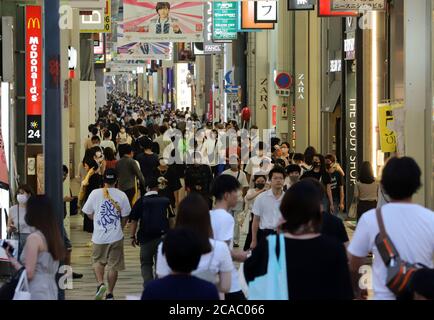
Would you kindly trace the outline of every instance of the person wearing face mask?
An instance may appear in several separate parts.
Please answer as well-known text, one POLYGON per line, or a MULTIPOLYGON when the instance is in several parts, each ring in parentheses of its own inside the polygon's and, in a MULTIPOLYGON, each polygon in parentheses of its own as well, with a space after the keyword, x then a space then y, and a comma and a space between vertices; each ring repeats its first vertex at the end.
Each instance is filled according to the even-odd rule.
POLYGON ((158 184, 158 193, 160 196, 168 198, 172 207, 175 208, 177 203, 179 203, 179 191, 182 187, 180 179, 175 169, 174 165, 168 165, 169 161, 164 158, 159 158, 159 165, 153 173, 153 177, 156 177, 158 184))
POLYGON ((249 224, 249 228, 247 236, 244 247, 244 251, 249 251, 252 238, 252 224, 254 216, 252 210, 252 208, 257 197, 269 189, 266 184, 267 180, 266 175, 255 175, 253 179, 254 187, 252 187, 248 190, 246 195, 244 199, 246 208, 245 212, 250 215, 249 224))
POLYGON ((11 207, 9 211, 9 217, 7 225, 7 229, 12 239, 19 241, 19 256, 24 246, 27 238, 31 233, 35 231, 32 227, 28 226, 25 220, 27 206, 27 202, 30 197, 34 195, 34 193, 31 187, 27 185, 22 185, 18 188, 16 198, 17 204, 11 207))
POLYGON ((132 139, 130 135, 126 132, 126 130, 125 126, 122 126, 119 133, 118 132, 117 139, 117 144, 119 145, 126 144, 130 144, 132 143, 132 139))
POLYGON ((327 171, 325 160, 324 156, 319 154, 315 154, 313 158, 313 169, 304 173, 301 179, 309 178, 313 178, 319 181, 323 184, 326 189, 326 195, 323 200, 323 205, 326 212, 334 213, 335 209, 333 201, 331 185, 331 179, 330 175, 327 171), (330 209, 330 211, 327 210, 330 209))
POLYGON ((301 172, 301 167, 298 165, 293 164, 295 165, 290 165, 287 167, 286 168, 287 175, 288 175, 285 180, 285 191, 288 190, 295 184, 300 180, 301 172))
POLYGON ((247 193, 249 185, 246 175, 240 168, 240 161, 238 156, 232 156, 229 160, 230 169, 227 170, 222 173, 224 175, 230 175, 236 178, 240 184, 241 188, 238 192, 238 201, 236 206, 229 211, 234 217, 235 221, 234 240, 234 247, 239 247, 240 233, 240 226, 242 217, 242 213, 244 208, 244 202, 243 200, 247 193))

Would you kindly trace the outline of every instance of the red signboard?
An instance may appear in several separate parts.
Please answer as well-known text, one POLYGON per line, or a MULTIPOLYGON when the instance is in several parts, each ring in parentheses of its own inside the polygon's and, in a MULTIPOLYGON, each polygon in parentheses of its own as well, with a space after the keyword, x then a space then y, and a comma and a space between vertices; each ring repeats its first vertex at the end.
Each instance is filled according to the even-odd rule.
POLYGON ((332 0, 318 0, 318 16, 323 17, 345 16, 358 16, 358 12, 354 11, 344 12, 346 11, 332 11, 332 0))
POLYGON ((272 126, 276 126, 277 122, 277 107, 278 106, 274 105, 272 107, 272 126))
POLYGON ((26 20, 25 24, 26 36, 26 95, 27 115, 35 116, 38 115, 42 115, 42 63, 43 59, 42 52, 42 12, 40 6, 26 6, 26 20))

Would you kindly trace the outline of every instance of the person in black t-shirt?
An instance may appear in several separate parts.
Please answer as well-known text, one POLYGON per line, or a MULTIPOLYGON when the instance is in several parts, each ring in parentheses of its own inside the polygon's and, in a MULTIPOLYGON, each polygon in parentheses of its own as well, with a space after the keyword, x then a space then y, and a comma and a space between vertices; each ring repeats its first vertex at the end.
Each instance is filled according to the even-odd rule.
MULTIPOLYGON (((285 242, 285 250, 288 296, 290 300, 352 300, 354 296, 345 247, 335 239, 320 233, 322 224, 321 204, 321 195, 317 187, 308 179, 297 183, 286 192, 280 207, 284 222, 281 227, 281 232, 284 236, 285 242)), ((248 283, 267 273, 268 257, 268 244, 266 239, 258 243, 257 247, 253 251, 251 257, 244 262, 244 272, 245 278, 248 283)))
POLYGON ((330 154, 325 157, 325 161, 327 170, 330 175, 331 179, 331 187, 333 202, 335 210, 335 216, 342 215, 342 219, 346 219, 343 213, 345 207, 344 186, 343 177, 341 173, 335 169, 336 160, 336 156, 330 154))
POLYGON ((151 178, 156 169, 159 165, 159 159, 157 155, 152 152, 152 141, 148 138, 147 138, 142 141, 141 141, 144 151, 143 153, 138 155, 136 159, 139 163, 140 164, 140 168, 146 181, 151 178))
POLYGON ((195 152, 193 157, 194 161, 194 164, 187 167, 185 175, 185 187, 188 192, 195 192, 201 194, 207 200, 209 204, 211 210, 212 204, 210 193, 210 187, 212 183, 213 179, 213 175, 211 169, 208 165, 201 164, 202 162, 202 157, 199 152, 195 152))
POLYGON ((154 172, 153 176, 157 179, 159 189, 158 191, 159 195, 169 198, 172 206, 175 208, 177 202, 176 200, 178 197, 178 192, 182 187, 179 176, 175 169, 173 165, 169 166, 167 160, 163 158, 160 158, 159 165, 154 172))
POLYGON ((175 217, 168 198, 158 195, 158 181, 154 178, 150 178, 147 182, 147 188, 148 192, 140 199, 136 203, 132 209, 130 216, 131 222, 132 246, 140 245, 140 254, 141 270, 144 283, 144 286, 155 278, 153 271, 156 259, 158 246, 166 232, 169 230, 170 223, 170 219, 175 217), (140 220, 140 226, 136 236, 137 225, 140 220))
POLYGON ((326 196, 322 199, 323 205, 327 212, 334 213, 335 211, 332 194, 331 187, 331 179, 330 175, 327 171, 325 163, 325 159, 323 155, 318 154, 313 157, 313 169, 304 173, 301 178, 301 180, 308 178, 313 178, 319 181, 323 184, 326 189, 326 196))
POLYGON ((164 240, 162 249, 172 273, 166 277, 150 282, 145 288, 142 295, 141 300, 219 300, 219 295, 216 286, 211 283, 191 275, 192 271, 196 270, 203 252, 203 250, 200 239, 196 233, 190 229, 181 227, 168 232, 164 240))
MULTIPOLYGON (((321 233, 328 236, 333 237, 341 243, 348 247, 349 243, 349 238, 344 224, 342 220, 335 216, 329 213, 325 212, 322 204, 321 203, 322 221, 321 233)), ((325 192, 324 187, 318 180, 310 178, 305 179, 308 180, 314 184, 317 188, 320 195, 323 199, 325 192)))

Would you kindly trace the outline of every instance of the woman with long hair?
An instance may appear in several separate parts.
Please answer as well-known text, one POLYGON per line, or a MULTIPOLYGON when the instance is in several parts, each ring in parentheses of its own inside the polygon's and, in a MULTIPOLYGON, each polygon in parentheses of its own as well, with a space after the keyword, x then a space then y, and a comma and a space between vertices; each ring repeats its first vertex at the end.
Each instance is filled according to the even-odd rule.
POLYGON ((11 236, 11 238, 19 241, 18 255, 20 255, 25 244, 27 238, 34 230, 26 223, 25 219, 27 212, 27 203, 30 197, 34 195, 34 193, 31 187, 27 185, 21 185, 18 189, 15 197, 17 204, 11 207, 9 211, 9 217, 7 223, 7 228, 8 232, 11 236))
POLYGON ((379 184, 376 180, 373 173, 373 169, 371 163, 365 160, 360 168, 357 182, 354 190, 354 194, 355 200, 357 204, 357 221, 359 221, 362 215, 366 212, 377 207, 377 197, 379 188, 379 184))
POLYGON ((32 300, 58 300, 58 289, 55 277, 59 267, 59 262, 64 258, 65 254, 64 242, 61 233, 59 222, 60 218, 54 213, 51 201, 47 196, 43 195, 31 196, 27 203, 27 213, 25 217, 26 223, 36 230, 28 236, 27 241, 20 259, 21 263, 12 257, 8 257, 17 271, 24 267, 29 283, 29 288, 32 300))
POLYGON ((326 195, 322 201, 324 208, 327 212, 334 213, 337 208, 334 207, 331 186, 331 179, 330 175, 327 170, 324 156, 320 154, 313 155, 312 164, 313 167, 312 170, 306 172, 302 175, 301 179, 310 178, 316 179, 321 182, 324 186, 326 190, 326 195))
MULTIPOLYGON (((293 300, 353 300, 353 293, 348 262, 344 245, 333 238, 321 234, 322 219, 321 206, 321 195, 319 190, 310 180, 306 179, 295 184, 286 192, 282 200, 280 208, 284 222, 280 228, 284 238, 284 251, 279 254, 285 255, 286 265, 288 299, 293 300)), ((257 247, 253 250, 252 255, 244 264, 244 273, 247 283, 266 274, 268 261, 268 239, 259 243, 257 247)))
MULTIPOLYGON (((228 246, 224 242, 213 240, 213 234, 211 224, 208 204, 202 196, 196 193, 190 193, 179 205, 176 223, 176 228, 181 227, 188 227, 196 232, 201 243, 203 253, 200 260, 198 267, 193 273, 195 276, 214 283, 222 294, 230 291, 231 283, 231 273, 233 265, 228 246)), ((159 278, 169 275, 171 271, 162 252, 162 247, 161 243, 158 249, 156 272, 159 278)))
POLYGON ((116 167, 117 161, 115 155, 115 154, 112 148, 108 147, 109 148, 105 148, 103 153, 105 161, 105 169, 115 169, 116 167))
POLYGON ((310 165, 310 169, 312 169, 314 159, 314 156, 318 154, 315 148, 311 146, 307 147, 304 153, 305 160, 304 161, 309 167, 310 165))

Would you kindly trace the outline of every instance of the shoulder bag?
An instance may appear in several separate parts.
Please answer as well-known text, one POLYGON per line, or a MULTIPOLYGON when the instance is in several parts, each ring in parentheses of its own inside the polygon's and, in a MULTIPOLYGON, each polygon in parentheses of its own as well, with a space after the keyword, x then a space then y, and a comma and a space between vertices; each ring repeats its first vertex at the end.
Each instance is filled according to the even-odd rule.
POLYGON ((214 244, 212 249, 212 253, 208 264, 207 269, 196 272, 193 273, 194 276, 203 280, 207 281, 216 285, 218 282, 218 278, 216 273, 211 270, 211 267, 214 255, 216 248, 216 240, 214 240, 214 244))
POLYGON ((21 274, 25 273, 25 267, 22 267, 19 271, 15 272, 15 273, 0 289, 0 300, 13 300, 15 293, 15 291, 21 278, 21 274))
POLYGON ((381 208, 377 208, 376 215, 380 231, 375 240, 376 245, 380 255, 387 269, 386 287, 398 297, 408 292, 413 275, 419 268, 428 268, 421 264, 412 264, 401 259, 401 258, 395 246, 386 231, 382 215, 381 208))
POLYGON ((267 237, 268 247, 268 258, 267 273, 264 275, 256 278, 251 282, 249 283, 248 292, 248 300, 289 300, 286 262, 285 239, 283 234, 280 235, 271 235, 267 237), (276 250, 280 251, 279 257, 277 257, 276 250))

